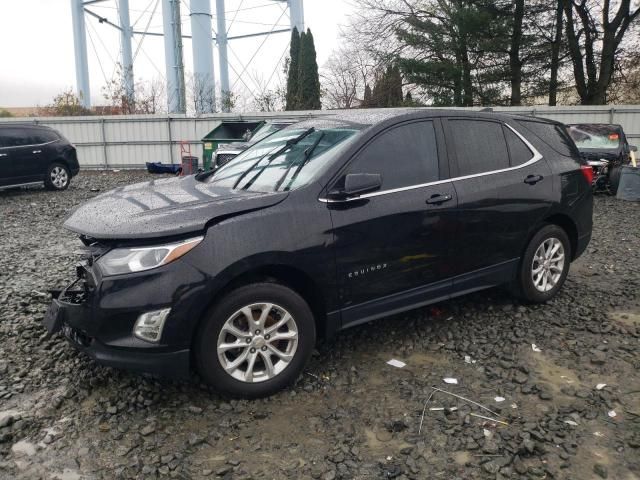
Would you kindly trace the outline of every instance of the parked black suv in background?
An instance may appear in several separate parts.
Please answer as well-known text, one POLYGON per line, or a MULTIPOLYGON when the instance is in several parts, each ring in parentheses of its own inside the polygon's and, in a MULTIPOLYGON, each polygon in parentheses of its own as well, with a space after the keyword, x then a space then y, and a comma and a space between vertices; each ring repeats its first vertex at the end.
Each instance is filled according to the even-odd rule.
POLYGON ((295 381, 311 354, 317 336, 330 337, 337 331, 381 317, 504 283, 526 302, 545 302, 556 295, 566 279, 570 263, 583 253, 591 237, 593 196, 577 151, 562 124, 543 120, 494 114, 439 110, 386 111, 348 113, 300 122, 270 136, 214 172, 123 187, 101 195, 76 209, 64 223, 87 247, 86 262, 77 269, 78 279, 54 299, 43 322, 50 332, 62 331, 75 346, 104 364, 163 374, 186 374, 193 365, 206 381, 229 393, 249 397, 268 395, 295 381))
POLYGON ((75 147, 58 132, 51 128, 44 126, 13 123, 0 123, 0 188, 9 186, 13 186, 44 182, 45 187, 52 190, 65 190, 69 185, 71 178, 79 173, 79 166, 75 147))

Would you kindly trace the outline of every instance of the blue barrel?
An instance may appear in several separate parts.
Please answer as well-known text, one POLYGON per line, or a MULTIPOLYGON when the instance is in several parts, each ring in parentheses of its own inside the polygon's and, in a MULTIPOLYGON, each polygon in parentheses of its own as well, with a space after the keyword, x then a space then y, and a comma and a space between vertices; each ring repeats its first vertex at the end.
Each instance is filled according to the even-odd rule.
POLYGON ((623 166, 621 172, 618 190, 617 191, 617 198, 622 200, 633 201, 640 201, 640 168, 631 166, 623 166))

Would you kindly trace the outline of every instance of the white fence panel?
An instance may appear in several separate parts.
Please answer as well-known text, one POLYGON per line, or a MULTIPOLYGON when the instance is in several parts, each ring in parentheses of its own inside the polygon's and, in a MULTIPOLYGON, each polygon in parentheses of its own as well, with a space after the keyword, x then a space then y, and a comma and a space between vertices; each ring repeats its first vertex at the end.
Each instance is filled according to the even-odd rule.
MULTIPOLYGON (((77 146, 79 160, 82 168, 143 168, 146 162, 180 163, 183 146, 190 147, 191 154, 198 157, 202 165, 202 138, 219 125, 221 121, 231 120, 303 119, 316 115, 333 115, 336 111, 275 112, 240 115, 236 114, 219 114, 202 117, 188 117, 184 115, 145 115, 115 116, 18 118, 0 119, 0 122, 36 123, 50 126, 56 129, 77 146)), ((630 141, 635 144, 640 144, 640 105, 629 106, 521 107, 495 107, 494 111, 548 118, 567 123, 618 123, 622 125, 630 141)))

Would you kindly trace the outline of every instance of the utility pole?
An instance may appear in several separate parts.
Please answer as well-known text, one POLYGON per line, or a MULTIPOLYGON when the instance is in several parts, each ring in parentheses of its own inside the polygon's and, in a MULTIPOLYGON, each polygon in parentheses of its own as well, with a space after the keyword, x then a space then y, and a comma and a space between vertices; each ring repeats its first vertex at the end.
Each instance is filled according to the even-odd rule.
POLYGON ((211 7, 210 0, 191 0, 190 4, 191 16, 192 43, 193 59, 193 84, 196 113, 212 113, 216 110, 215 83, 213 57, 212 24, 211 7))
POLYGON ((83 0, 71 0, 72 20, 73 28, 75 60, 76 80, 76 86, 77 94, 83 107, 90 108, 91 104, 90 97, 90 92, 89 75, 87 53, 86 31, 85 22, 83 0))
POLYGON ((183 59, 182 52, 182 40, 180 10, 180 0, 162 0, 162 6, 164 33, 165 55, 165 62, 167 82, 167 96, 169 113, 186 113, 186 106, 183 59))
POLYGON ((225 113, 229 111, 229 100, 231 95, 230 88, 228 67, 228 63, 227 42, 228 44, 225 11, 225 0, 216 0, 217 34, 217 40, 220 69, 220 74, 221 96, 222 109, 225 113))
POLYGON ((132 43, 133 30, 130 23, 129 10, 129 0, 120 0, 118 7, 121 37, 122 55, 122 79, 128 104, 132 108, 134 101, 134 76, 133 72, 132 43))

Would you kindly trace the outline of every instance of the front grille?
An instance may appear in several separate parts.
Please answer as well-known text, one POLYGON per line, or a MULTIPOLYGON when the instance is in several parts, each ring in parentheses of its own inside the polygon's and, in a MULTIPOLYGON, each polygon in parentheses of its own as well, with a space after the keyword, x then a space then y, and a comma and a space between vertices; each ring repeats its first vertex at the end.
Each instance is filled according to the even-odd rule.
POLYGON ((221 166, 227 163, 231 160, 237 156, 237 154, 230 153, 228 154, 218 154, 216 158, 216 162, 217 166, 221 166))

